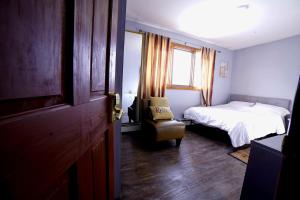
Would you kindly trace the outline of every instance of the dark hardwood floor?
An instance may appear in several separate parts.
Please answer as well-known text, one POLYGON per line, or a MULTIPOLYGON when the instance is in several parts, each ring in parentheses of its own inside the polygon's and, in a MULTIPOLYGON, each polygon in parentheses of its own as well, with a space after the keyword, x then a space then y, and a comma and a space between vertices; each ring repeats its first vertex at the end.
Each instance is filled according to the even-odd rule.
POLYGON ((197 127, 188 129, 179 149, 175 147, 175 140, 164 142, 154 145, 144 136, 143 132, 135 132, 123 133, 122 138, 122 164, 121 169, 122 191, 122 199, 160 199, 217 200, 225 199, 232 200, 239 199, 246 167, 245 164, 228 155, 232 150, 228 136, 217 131, 209 131, 205 129, 199 130, 197 127))

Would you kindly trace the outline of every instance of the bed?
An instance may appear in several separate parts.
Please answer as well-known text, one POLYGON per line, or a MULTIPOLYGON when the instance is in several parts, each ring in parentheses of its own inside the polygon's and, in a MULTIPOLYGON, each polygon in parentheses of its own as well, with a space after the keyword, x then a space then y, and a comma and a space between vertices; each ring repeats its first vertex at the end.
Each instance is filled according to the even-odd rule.
POLYGON ((228 132, 233 147, 239 147, 246 144, 250 144, 251 140, 267 136, 272 133, 281 134, 286 133, 286 119, 290 114, 290 100, 286 99, 247 96, 243 95, 231 95, 229 103, 226 104, 208 107, 191 107, 184 111, 184 118, 192 120, 196 123, 202 124, 206 126, 215 127, 228 132))

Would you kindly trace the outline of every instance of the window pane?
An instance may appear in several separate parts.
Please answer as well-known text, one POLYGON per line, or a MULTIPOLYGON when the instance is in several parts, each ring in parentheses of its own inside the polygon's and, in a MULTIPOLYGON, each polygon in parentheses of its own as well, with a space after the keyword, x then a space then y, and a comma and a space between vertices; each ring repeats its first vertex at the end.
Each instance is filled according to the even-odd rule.
POLYGON ((190 52, 185 51, 177 49, 174 49, 173 60, 172 79, 172 84, 175 85, 189 85, 190 83, 190 74, 192 58, 192 53, 190 52))

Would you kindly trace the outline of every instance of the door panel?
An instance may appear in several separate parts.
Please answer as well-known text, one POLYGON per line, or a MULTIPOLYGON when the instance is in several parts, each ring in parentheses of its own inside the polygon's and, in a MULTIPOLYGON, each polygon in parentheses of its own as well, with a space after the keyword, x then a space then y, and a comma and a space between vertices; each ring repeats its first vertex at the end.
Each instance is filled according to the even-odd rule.
POLYGON ((0 44, 0 72, 1 76, 0 83, 0 117, 11 114, 63 103, 64 99, 63 72, 66 68, 64 57, 66 53, 67 45, 65 38, 69 32, 66 28, 66 24, 70 23, 66 17, 66 4, 64 0, 50 1, 33 1, 35 0, 21 1, 14 0, 10 1, 1 1, 0 6, 0 33, 1 37, 0 44))
POLYGON ((47 199, 50 200, 62 200, 69 199, 73 199, 75 198, 70 195, 70 181, 73 179, 70 179, 70 175, 72 174, 66 173, 68 174, 64 174, 55 185, 55 187, 52 191, 51 194, 47 195, 47 199))
POLYGON ((101 12, 94 12, 93 27, 93 40, 92 65, 91 88, 92 93, 93 92, 100 92, 100 94, 104 92, 105 88, 105 84, 106 60, 106 52, 107 40, 108 18, 108 11, 109 1, 107 0, 95 0, 94 5, 94 11, 95 11, 99 10, 101 12))
POLYGON ((47 2, 30 0, 26 1, 1 1, 0 8, 1 18, 1 39, 0 43, 1 55, 1 75, 0 83, 1 87, 0 94, 0 100, 45 96, 62 95, 62 80, 61 80, 63 64, 62 53, 64 46, 65 30, 64 19, 65 9, 64 0, 50 1, 47 2))
POLYGON ((13 121, 9 119, 1 122, 0 127, 1 132, 0 139, 0 155, 3 161, 0 167, 1 179, 13 194, 13 197, 30 197, 34 199, 41 195, 49 193, 48 188, 63 174, 86 152, 91 148, 92 144, 96 142, 102 132, 107 131, 107 117, 99 114, 106 112, 107 97, 100 100, 74 107, 69 106, 65 106, 17 118, 12 119, 13 121), (33 193, 32 188, 42 193, 41 194, 33 193))
POLYGON ((94 180, 94 198, 97 199, 106 199, 107 197, 107 193, 108 185, 106 185, 108 175, 106 174, 107 170, 107 166, 102 163, 106 163, 107 149, 107 141, 106 135, 109 133, 107 132, 103 134, 101 134, 99 141, 93 148, 93 160, 94 180))
POLYGON ((73 76, 74 102, 75 105, 83 103, 89 102, 90 96, 90 76, 91 70, 90 72, 91 55, 92 33, 93 11, 93 0, 76 0, 75 3, 74 31, 74 44, 73 67, 74 72, 73 76))
POLYGON ((113 125, 109 120, 109 103, 108 92, 114 92, 111 80, 114 80, 116 39, 112 39, 113 30, 117 30, 117 23, 111 23, 117 18, 117 13, 112 11, 118 5, 117 1, 103 0, 59 0, 21 1, 14 0, 10 1, 1 1, 0 6, 1 25, 0 32, 0 60, 0 155, 1 159, 0 172, 0 199, 114 199, 114 134, 113 125), (90 95, 94 90, 96 95, 90 95))
POLYGON ((77 171, 78 187, 78 195, 79 199, 94 199, 93 188, 93 166, 92 159, 93 155, 91 149, 90 149, 77 161, 76 166, 77 171))

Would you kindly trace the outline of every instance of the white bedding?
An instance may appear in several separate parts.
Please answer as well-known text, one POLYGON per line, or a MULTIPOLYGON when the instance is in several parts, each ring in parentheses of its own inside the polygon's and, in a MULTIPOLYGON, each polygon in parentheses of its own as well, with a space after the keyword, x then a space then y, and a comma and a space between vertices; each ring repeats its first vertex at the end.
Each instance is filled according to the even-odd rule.
POLYGON ((222 105, 207 107, 192 107, 188 109, 184 112, 184 118, 191 119, 199 123, 204 124, 208 126, 216 127, 228 132, 233 147, 237 147, 241 146, 245 144, 250 144, 250 141, 257 138, 263 137, 271 133, 281 134, 285 133, 284 116, 290 112, 283 108, 262 104, 257 103, 239 102, 230 102, 230 103, 222 105))

